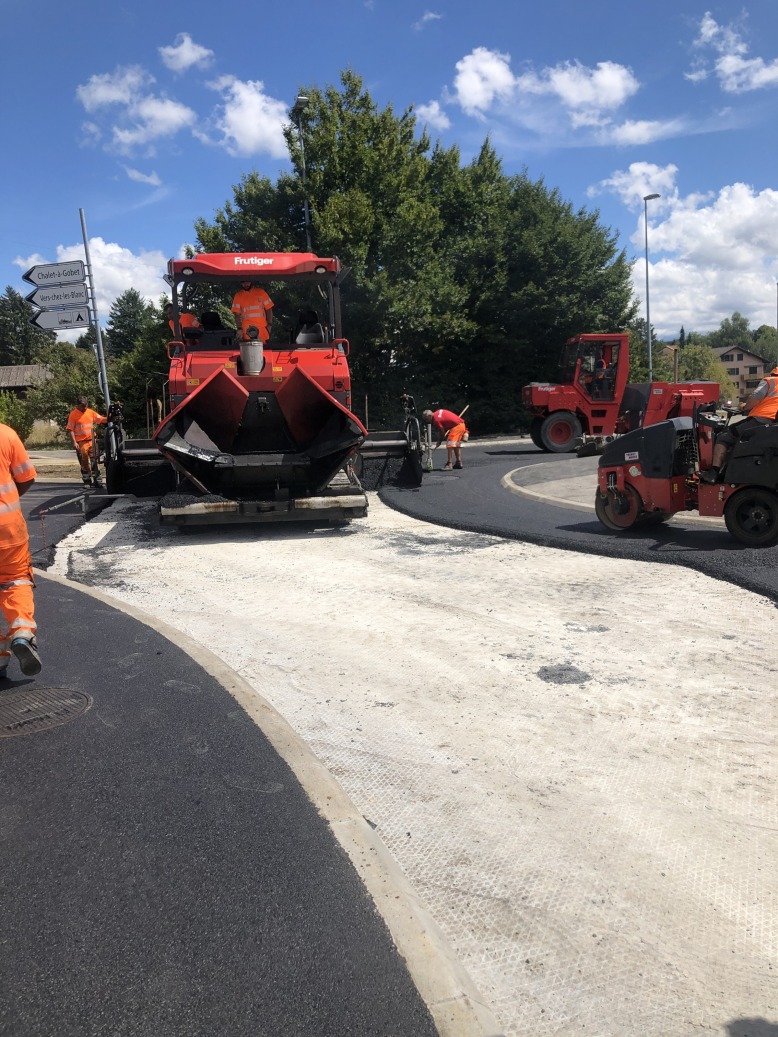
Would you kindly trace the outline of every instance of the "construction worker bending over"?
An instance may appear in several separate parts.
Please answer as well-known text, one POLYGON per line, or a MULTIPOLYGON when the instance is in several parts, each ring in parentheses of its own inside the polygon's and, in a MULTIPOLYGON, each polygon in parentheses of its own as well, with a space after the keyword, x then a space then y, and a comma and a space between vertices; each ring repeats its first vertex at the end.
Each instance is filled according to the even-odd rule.
POLYGON ((258 339, 264 344, 269 340, 272 323, 272 309, 274 304, 265 290, 257 285, 253 285, 249 280, 241 283, 241 288, 234 296, 231 308, 234 315, 239 336, 244 341, 258 339), (256 327, 256 334, 251 334, 248 329, 256 327))
POLYGON ((450 411, 441 408, 435 411, 425 410, 422 415, 424 421, 432 426, 438 437, 438 441, 433 449, 437 449, 441 444, 445 435, 447 452, 447 462, 444 466, 444 470, 462 469, 461 450, 461 443, 467 435, 467 428, 462 417, 450 411))
POLYGON ((95 449, 95 435, 94 428, 96 424, 105 424, 108 419, 89 407, 86 397, 82 396, 77 400, 75 408, 71 412, 68 419, 67 428, 78 457, 83 484, 87 487, 103 488, 103 485, 95 449))
POLYGON ((714 447, 711 468, 700 472, 699 478, 703 482, 711 484, 719 481, 721 469, 725 466, 729 453, 742 434, 749 429, 763 425, 768 425, 778 420, 778 366, 775 366, 768 377, 762 379, 740 409, 748 417, 733 425, 729 425, 717 435, 714 447))
POLYGON ((7 425, 0 423, 0 608, 2 612, 2 634, 0 638, 0 679, 7 677, 8 666, 12 655, 16 657, 24 676, 34 676, 41 671, 41 662, 37 647, 33 591, 34 583, 27 525, 21 509, 20 498, 35 482, 36 472, 17 433, 7 425))

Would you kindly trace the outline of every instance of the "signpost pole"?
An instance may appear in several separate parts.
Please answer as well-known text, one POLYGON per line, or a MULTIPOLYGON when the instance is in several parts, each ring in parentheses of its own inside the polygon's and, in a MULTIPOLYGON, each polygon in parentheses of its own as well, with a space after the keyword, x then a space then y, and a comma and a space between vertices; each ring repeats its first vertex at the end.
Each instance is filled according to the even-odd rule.
POLYGON ((87 286, 90 297, 90 304, 96 341, 95 347, 99 368, 101 387, 107 411, 110 407, 110 400, 101 332, 97 309, 95 292, 84 209, 79 208, 85 254, 87 278, 87 286))

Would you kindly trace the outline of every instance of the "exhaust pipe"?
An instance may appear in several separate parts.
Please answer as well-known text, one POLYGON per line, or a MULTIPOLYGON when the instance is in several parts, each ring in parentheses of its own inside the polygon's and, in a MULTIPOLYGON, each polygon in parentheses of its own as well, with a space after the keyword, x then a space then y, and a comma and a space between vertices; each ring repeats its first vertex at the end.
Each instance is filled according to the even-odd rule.
POLYGON ((264 364, 263 344, 259 336, 258 328, 254 325, 249 325, 246 329, 247 340, 241 341, 240 346, 241 373, 245 376, 252 376, 261 374, 264 364))

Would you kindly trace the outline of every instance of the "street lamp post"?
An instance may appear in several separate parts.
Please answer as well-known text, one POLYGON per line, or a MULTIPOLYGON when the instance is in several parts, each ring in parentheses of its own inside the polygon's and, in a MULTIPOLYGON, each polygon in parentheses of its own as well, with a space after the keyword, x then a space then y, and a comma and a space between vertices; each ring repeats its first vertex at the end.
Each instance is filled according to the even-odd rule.
POLYGON ((650 317, 649 294, 649 271, 648 248, 648 232, 647 205, 648 201, 660 198, 660 194, 652 193, 643 197, 644 203, 645 249, 646 275, 646 334, 648 358, 648 379, 651 384, 653 380, 652 343, 650 317))
POLYGON ((310 253, 312 249, 310 226, 310 213, 307 193, 305 157, 301 118, 302 113, 308 105, 310 99, 305 95, 301 94, 296 97, 295 103, 290 112, 291 117, 297 128, 298 134, 298 140, 301 152, 302 174, 302 181, 304 193, 304 216, 307 248, 310 253))

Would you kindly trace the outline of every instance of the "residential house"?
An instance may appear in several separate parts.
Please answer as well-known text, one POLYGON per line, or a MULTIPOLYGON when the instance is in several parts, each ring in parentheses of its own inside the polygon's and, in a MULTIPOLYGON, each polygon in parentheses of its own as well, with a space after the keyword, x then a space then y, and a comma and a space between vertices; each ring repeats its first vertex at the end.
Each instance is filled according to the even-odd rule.
POLYGON ((739 347, 728 346, 726 347, 713 347, 718 359, 726 369, 727 373, 737 388, 739 402, 743 402, 757 386, 760 380, 771 370, 773 365, 768 361, 754 353, 739 347))

